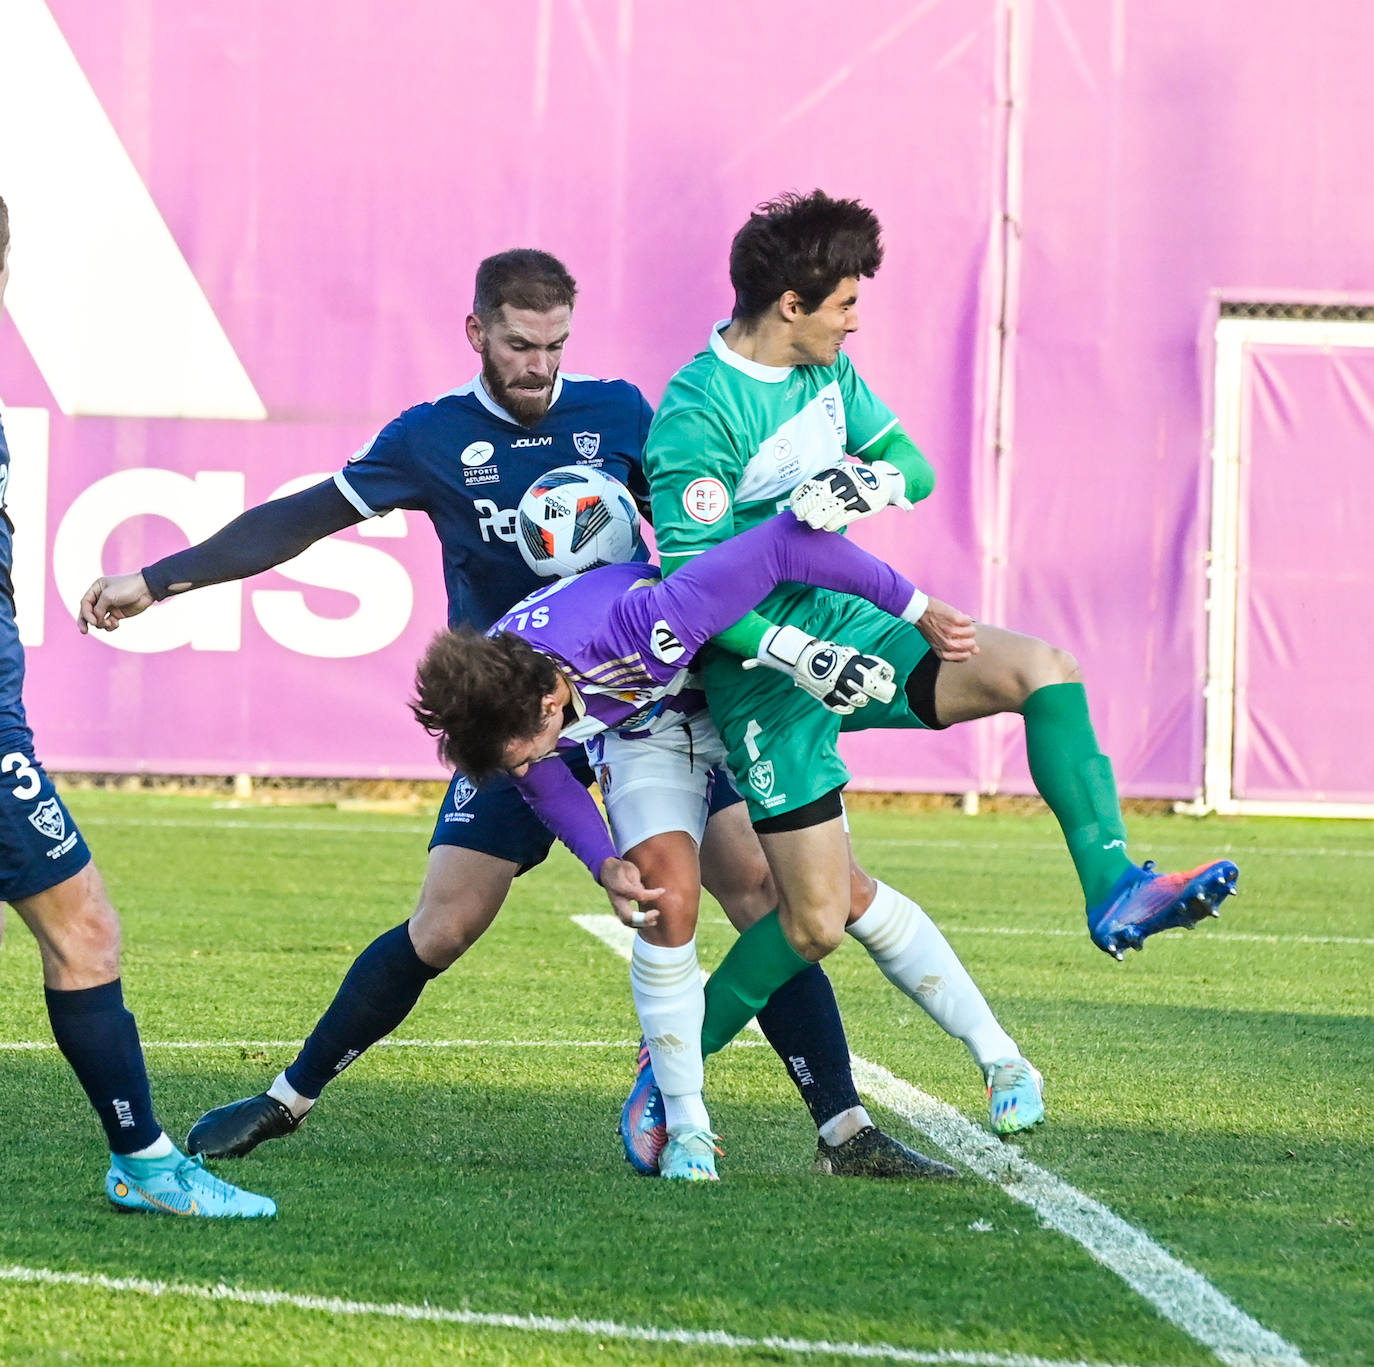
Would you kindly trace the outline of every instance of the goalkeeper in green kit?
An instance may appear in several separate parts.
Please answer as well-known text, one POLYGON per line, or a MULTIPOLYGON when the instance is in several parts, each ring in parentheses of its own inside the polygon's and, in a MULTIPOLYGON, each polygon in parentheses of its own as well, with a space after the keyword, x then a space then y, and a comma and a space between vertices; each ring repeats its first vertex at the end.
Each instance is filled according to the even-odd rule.
MULTIPOLYGON (((1186 873, 1162 874, 1131 862, 1111 764, 1098 748, 1076 662, 1067 652, 1014 631, 978 624, 976 654, 942 662, 919 631, 851 597, 789 583, 713 641, 697 658, 707 697, 777 885, 780 907, 741 936, 708 983, 703 1052, 721 1048, 782 983, 854 935, 898 987, 916 1000, 922 983, 910 949, 926 919, 918 905, 886 885, 851 921, 850 850, 840 795, 849 777, 837 751, 842 716, 846 729, 943 727, 1008 711, 1022 714, 1032 779, 1058 819, 1082 887, 1092 941, 1117 959, 1150 935, 1212 916, 1235 887, 1237 868, 1225 859, 1186 873)), ((644 456, 663 571, 668 574, 709 547, 788 507, 804 522, 834 531, 890 506, 906 510, 933 491, 934 472, 886 406, 872 394, 841 348, 856 327, 860 279, 874 276, 882 260, 879 222, 862 203, 815 193, 782 196, 756 210, 731 244, 734 315, 712 332, 707 348, 670 379, 649 434, 644 456)), ((1027 1105, 1038 1105, 1038 1081, 1023 1060, 1027 1105)))

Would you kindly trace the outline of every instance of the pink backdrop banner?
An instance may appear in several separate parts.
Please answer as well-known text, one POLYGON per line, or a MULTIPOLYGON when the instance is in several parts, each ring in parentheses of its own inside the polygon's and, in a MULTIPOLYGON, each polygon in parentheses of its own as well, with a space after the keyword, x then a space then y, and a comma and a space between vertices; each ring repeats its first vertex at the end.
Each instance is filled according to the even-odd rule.
POLYGON ((1374 730, 1366 624, 1374 597, 1374 557, 1369 544, 1367 489, 1374 441, 1374 353, 1369 350, 1255 347, 1247 357, 1242 475, 1234 792, 1239 799, 1374 802, 1374 748, 1364 741, 1374 730))
MULTIPOLYGON (((841 35, 830 4, 708 1, 686 8, 618 3, 390 6, 374 0, 300 4, 52 0, 50 10, 268 413, 263 422, 66 416, 11 318, 0 322, 0 392, 10 407, 49 414, 41 516, 40 593, 25 598, 30 710, 44 758, 54 768, 421 777, 441 772, 404 706, 414 659, 444 618, 437 546, 422 516, 341 534, 320 558, 173 604, 187 614, 156 653, 129 653, 68 626, 80 567, 135 568, 297 480, 330 473, 392 415, 468 379, 476 366, 461 331, 477 260, 511 245, 540 245, 564 257, 582 287, 568 369, 634 379, 652 400, 730 306, 725 264, 730 237, 754 203, 788 187, 862 196, 885 221, 888 259, 864 290, 851 355, 938 468, 937 494, 912 517, 875 519, 858 536, 941 597, 1073 649, 1085 668, 1101 733, 1129 794, 1192 796, 1201 772, 1205 392, 1196 329, 1212 289, 1295 291, 1374 289, 1374 192, 1360 172, 1373 98, 1360 65, 1374 38, 1369 7, 1323 0, 1299 13, 1227 0, 1203 7, 1165 0, 1149 12, 1087 0, 1011 8, 996 0, 878 0, 847 12, 841 35)), ((987 723, 936 736, 850 737, 845 749, 861 787, 939 790, 1027 786, 1017 726, 987 723)), ((12 202, 18 276, 29 206, 12 202)), ((151 631, 152 613, 120 634, 151 631)))

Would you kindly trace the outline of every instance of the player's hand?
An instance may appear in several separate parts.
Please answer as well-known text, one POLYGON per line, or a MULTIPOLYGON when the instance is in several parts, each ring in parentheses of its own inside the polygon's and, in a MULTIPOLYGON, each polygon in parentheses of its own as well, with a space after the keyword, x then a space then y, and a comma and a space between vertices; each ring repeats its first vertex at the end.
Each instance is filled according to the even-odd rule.
POLYGON ((87 634, 92 627, 107 631, 115 631, 121 620, 140 614, 155 602, 141 572, 98 578, 86 592, 81 601, 77 620, 82 634, 87 634))
POLYGON ((657 924, 659 913, 658 908, 642 909, 636 904, 655 900, 664 894, 665 888, 644 888, 637 866, 628 861, 611 857, 603 861, 598 880, 607 894, 617 916, 624 925, 637 927, 657 924))
POLYGON ((941 661, 958 662, 964 661, 979 653, 974 619, 943 601, 931 598, 925 611, 914 624, 941 661))
POLYGON ((867 464, 843 464, 804 481, 793 490, 790 499, 790 507, 798 519, 814 529, 837 531, 888 506, 909 510, 913 506, 905 493, 905 478, 894 465, 880 460, 867 464))
POLYGON ((895 670, 879 656, 860 653, 856 648, 813 637, 793 626, 781 625, 766 633, 756 658, 744 661, 744 669, 766 666, 790 674, 794 683, 816 698, 827 709, 842 715, 849 714, 872 699, 885 703, 895 697, 895 670))

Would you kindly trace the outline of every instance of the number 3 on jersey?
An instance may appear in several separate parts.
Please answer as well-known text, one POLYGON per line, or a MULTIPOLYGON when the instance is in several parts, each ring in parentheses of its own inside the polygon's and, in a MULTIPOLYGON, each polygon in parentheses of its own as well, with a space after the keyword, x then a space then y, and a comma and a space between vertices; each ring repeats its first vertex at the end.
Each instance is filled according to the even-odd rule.
POLYGON ((17 780, 11 795, 18 800, 28 800, 36 796, 41 788, 41 780, 38 773, 25 755, 19 752, 11 752, 0 759, 0 770, 7 774, 14 773, 17 780))

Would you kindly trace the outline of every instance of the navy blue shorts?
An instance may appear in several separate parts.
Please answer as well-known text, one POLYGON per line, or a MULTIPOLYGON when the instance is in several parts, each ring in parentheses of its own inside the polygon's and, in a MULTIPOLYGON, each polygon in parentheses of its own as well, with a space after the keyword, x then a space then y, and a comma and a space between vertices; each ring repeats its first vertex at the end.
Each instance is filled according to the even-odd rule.
POLYGON ((91 854, 72 817, 43 768, 33 755, 31 740, 11 735, 0 748, 0 900, 12 903, 40 894, 76 875, 90 862, 91 854))
MULTIPOLYGON (((430 850, 441 845, 470 849, 517 864, 517 876, 544 862, 556 839, 528 805, 511 780, 502 776, 479 788, 461 775, 454 776, 444 797, 429 846, 430 850)), ((732 783, 713 783, 707 817, 742 800, 732 783)), ((593 784, 594 775, 581 748, 558 755, 585 787, 593 784)))

